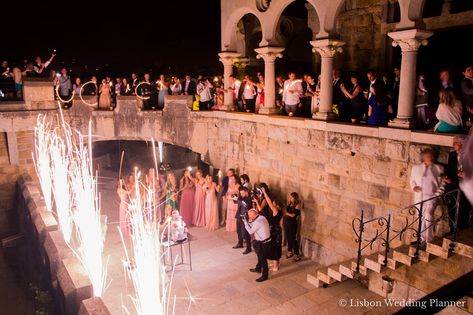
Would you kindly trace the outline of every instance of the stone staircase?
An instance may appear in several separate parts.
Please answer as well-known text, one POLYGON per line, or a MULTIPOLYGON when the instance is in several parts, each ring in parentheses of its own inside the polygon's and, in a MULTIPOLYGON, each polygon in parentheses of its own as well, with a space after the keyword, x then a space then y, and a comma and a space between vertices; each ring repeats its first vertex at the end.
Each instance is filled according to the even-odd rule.
MULTIPOLYGON (((420 251, 417 260, 414 256, 416 250, 415 246, 403 245, 391 250, 387 258, 387 263, 384 267, 384 253, 375 253, 361 258, 358 275, 356 271, 356 259, 350 260, 319 269, 311 274, 307 274, 307 281, 317 287, 323 287, 338 282, 342 282, 348 279, 353 279, 366 282, 369 290, 385 297, 382 287, 382 276, 388 276, 395 280, 398 284, 393 293, 393 298, 420 298, 473 270, 473 228, 458 232, 454 250, 449 250, 451 240, 447 238, 438 238, 427 244, 426 248, 420 251)), ((466 302, 469 306, 468 312, 473 313, 473 298, 469 297, 466 302)))

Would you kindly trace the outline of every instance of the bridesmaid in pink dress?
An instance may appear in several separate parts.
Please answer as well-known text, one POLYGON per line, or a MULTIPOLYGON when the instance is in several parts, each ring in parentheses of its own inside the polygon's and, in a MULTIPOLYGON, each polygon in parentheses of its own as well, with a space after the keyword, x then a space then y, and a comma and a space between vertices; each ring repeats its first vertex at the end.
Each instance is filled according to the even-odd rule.
POLYGON ((135 191, 135 183, 134 176, 130 175, 126 184, 123 180, 119 180, 119 185, 117 189, 117 192, 120 198, 119 219, 119 223, 120 229, 123 235, 128 236, 131 234, 130 218, 128 208, 128 206, 135 191))
POLYGON ((196 175, 194 181, 196 189, 195 190, 195 200, 194 207, 193 218, 192 222, 194 226, 206 226, 205 207, 205 191, 202 186, 206 183, 201 170, 197 170, 196 175))
POLYGON ((212 177, 208 174, 205 179, 204 189, 205 193, 205 211, 206 225, 206 229, 211 231, 219 229, 219 215, 218 202, 216 193, 219 191, 219 187, 216 183, 212 181, 212 177))
POLYGON ((239 185, 236 180, 235 176, 231 176, 229 179, 229 185, 226 196, 227 198, 227 209, 226 230, 229 232, 235 232, 236 230, 236 220, 235 216, 237 211, 238 206, 233 200, 232 195, 237 194, 238 196, 239 190, 239 185))
POLYGON ((193 216, 195 195, 195 189, 193 179, 192 179, 188 170, 185 170, 182 177, 180 181, 180 190, 182 191, 180 205, 179 204, 180 209, 180 213, 184 222, 185 222, 187 226, 191 226, 193 216))

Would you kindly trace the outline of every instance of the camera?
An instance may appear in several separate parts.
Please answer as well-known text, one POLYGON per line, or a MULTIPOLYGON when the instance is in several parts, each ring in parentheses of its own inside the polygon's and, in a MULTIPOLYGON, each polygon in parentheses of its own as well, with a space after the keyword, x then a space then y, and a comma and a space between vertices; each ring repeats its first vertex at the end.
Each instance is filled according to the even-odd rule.
POLYGON ((262 190, 258 187, 255 187, 255 188, 251 190, 251 198, 258 198, 262 196, 263 194, 262 190))
POLYGON ((232 194, 231 196, 233 200, 233 201, 236 205, 238 202, 237 198, 238 200, 238 194, 234 193, 236 194, 232 194))

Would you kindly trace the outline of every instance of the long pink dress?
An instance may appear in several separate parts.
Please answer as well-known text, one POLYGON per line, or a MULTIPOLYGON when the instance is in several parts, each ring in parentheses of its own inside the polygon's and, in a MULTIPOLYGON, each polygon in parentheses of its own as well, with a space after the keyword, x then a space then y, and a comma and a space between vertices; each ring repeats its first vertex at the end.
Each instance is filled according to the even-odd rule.
POLYGON ((194 186, 192 184, 188 184, 183 190, 181 196, 180 209, 180 213, 184 222, 185 222, 187 226, 190 226, 192 222, 194 208, 195 190, 194 186))
POLYGON ((194 226, 205 226, 206 222, 205 213, 205 192, 203 189, 203 185, 200 183, 196 183, 194 209, 192 222, 194 226))
POLYGON ((216 230, 219 228, 219 216, 218 201, 216 193, 215 186, 211 187, 206 190, 205 203, 205 212, 206 224, 206 228, 211 231, 216 230))
POLYGON ((130 199, 128 194, 125 190, 119 189, 118 192, 120 198, 119 217, 119 223, 120 229, 123 235, 128 237, 131 233, 130 217, 129 215, 128 206, 130 202, 130 199))
MULTIPOLYGON (((226 226, 226 230, 229 232, 235 232, 236 230, 236 221, 235 216, 237 211, 238 205, 231 199, 227 199, 227 211, 226 226)), ((230 185, 227 192, 227 198, 231 198, 232 193, 233 194, 238 194, 238 186, 236 185, 230 185)))

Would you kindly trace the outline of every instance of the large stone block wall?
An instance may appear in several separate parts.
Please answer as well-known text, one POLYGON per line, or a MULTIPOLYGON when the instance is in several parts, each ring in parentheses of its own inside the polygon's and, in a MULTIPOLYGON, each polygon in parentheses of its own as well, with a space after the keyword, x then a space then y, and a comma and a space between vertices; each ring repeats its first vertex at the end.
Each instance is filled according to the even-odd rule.
MULTIPOLYGON (((413 199, 408 184, 411 166, 419 162, 419 153, 425 146, 434 146, 439 154, 439 161, 445 162, 449 151, 450 137, 418 133, 396 129, 362 127, 318 122, 309 120, 229 113, 217 113, 213 115, 193 113, 194 132, 190 143, 193 150, 201 153, 212 165, 222 168, 234 167, 241 173, 247 173, 254 182, 266 181, 278 200, 285 202, 289 192, 299 191, 304 203, 301 232, 305 254, 322 264, 331 264, 356 256, 356 245, 351 221, 364 209, 366 218, 372 218, 411 204, 413 199)), ((403 218, 396 216, 394 224, 402 222, 403 218)))

